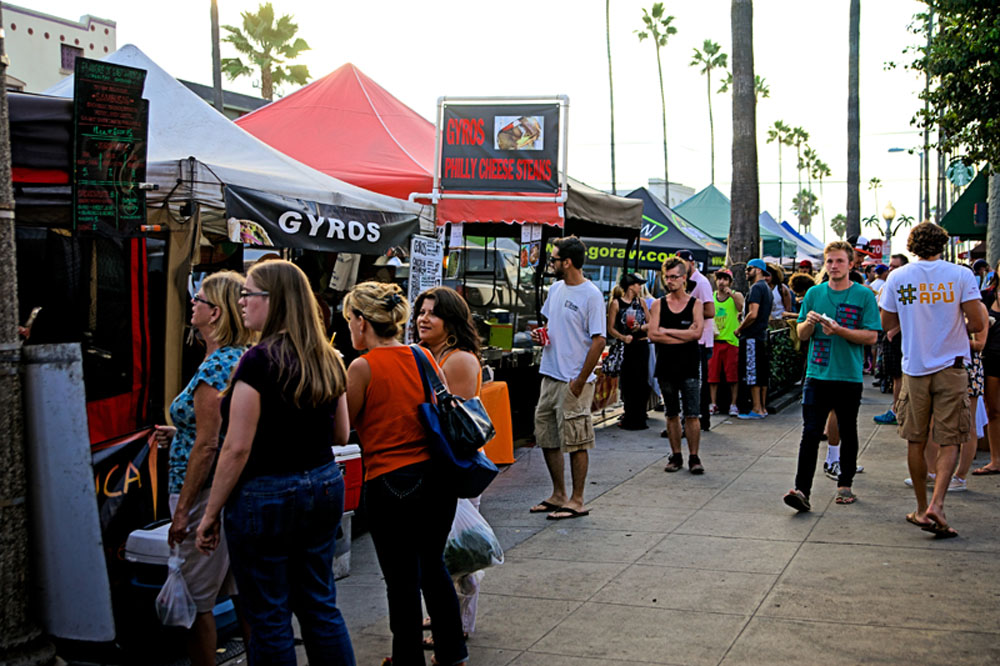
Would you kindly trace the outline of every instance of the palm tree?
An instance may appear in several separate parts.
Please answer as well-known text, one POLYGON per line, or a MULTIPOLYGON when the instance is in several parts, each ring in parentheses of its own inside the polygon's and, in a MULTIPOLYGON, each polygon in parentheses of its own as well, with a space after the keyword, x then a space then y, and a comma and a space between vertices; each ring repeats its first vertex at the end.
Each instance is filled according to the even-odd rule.
POLYGON ((810 228, 812 219, 819 211, 816 204, 817 200, 817 196, 809 190, 804 189, 799 192, 797 196, 793 199, 792 209, 799 219, 799 230, 808 232, 810 228))
POLYGON ((662 1, 653 4, 649 11, 643 8, 643 29, 634 31, 637 35, 640 42, 650 37, 655 45, 660 87, 663 129, 664 173, 664 203, 669 204, 669 188, 667 138, 667 127, 665 94, 660 53, 660 49, 666 45, 670 35, 676 34, 677 30, 671 24, 674 19, 674 16, 665 16, 662 1))
POLYGON ((614 105, 613 84, 610 33, 610 0, 606 0, 605 13, 606 11, 606 37, 609 79, 610 115, 611 145, 610 143, 611 157, 611 178, 612 194, 616 194, 615 144, 614 115, 614 105))
POLYGON ((823 182, 824 178, 829 177, 832 173, 828 165, 821 160, 817 160, 814 164, 812 170, 812 175, 818 179, 820 188, 820 207, 822 218, 822 226, 823 240, 825 244, 826 219, 825 218, 825 200, 823 192, 823 182))
POLYGON ((881 180, 877 177, 872 177, 869 182, 868 189, 873 192, 875 201, 875 217, 878 218, 879 212, 878 196, 877 193, 881 186, 881 180))
POLYGON ((812 186, 812 174, 814 165, 819 159, 815 150, 806 145, 802 153, 802 164, 800 167, 806 171, 807 177, 808 188, 811 192, 812 186))
MULTIPOLYGON (((303 65, 286 65, 287 61, 296 58, 301 52, 311 49, 304 39, 295 37, 298 27, 292 20, 292 15, 283 15, 275 22, 273 6, 269 2, 261 5, 256 13, 242 12, 243 24, 242 29, 229 25, 222 26, 228 33, 223 40, 234 45, 237 51, 247 56, 252 64, 259 68, 261 77, 260 86, 263 99, 273 100, 275 87, 285 83, 305 84, 310 77, 307 67, 303 65)), ((252 67, 237 57, 222 59, 222 69, 230 80, 254 74, 252 67)))
POLYGON ((791 127, 786 124, 781 120, 776 120, 771 128, 768 129, 768 136, 767 143, 777 142, 779 163, 779 222, 783 219, 782 208, 783 201, 782 158, 782 145, 791 145, 790 137, 791 127))
POLYGON ((694 48, 694 52, 690 66, 702 66, 701 72, 707 76, 708 108, 710 128, 711 162, 711 183, 714 184, 714 126, 711 102, 712 93, 711 78, 712 70, 718 68, 723 69, 727 67, 728 55, 722 52, 719 44, 706 39, 703 44, 703 49, 694 48))
POLYGON ((731 0, 731 24, 733 56, 733 129, 732 162, 733 168, 731 198, 731 225, 728 240, 728 264, 735 269, 736 287, 746 290, 745 271, 741 270, 750 258, 759 256, 759 194, 756 131, 756 109, 753 54, 753 0, 731 0))
POLYGON ((796 127, 791 130, 790 138, 791 144, 795 146, 797 153, 798 185, 798 190, 802 191, 802 182, 801 175, 804 165, 802 159, 802 148, 809 139, 809 133, 800 127, 796 127))
POLYGON ((846 229, 846 216, 842 214, 838 214, 833 217, 830 223, 830 226, 835 235, 843 240, 846 229))
POLYGON ((859 104, 859 46, 860 0, 850 0, 849 41, 849 68, 847 160, 848 167, 847 180, 847 225, 846 234, 851 235, 860 235, 861 230, 860 207, 860 151, 859 104))

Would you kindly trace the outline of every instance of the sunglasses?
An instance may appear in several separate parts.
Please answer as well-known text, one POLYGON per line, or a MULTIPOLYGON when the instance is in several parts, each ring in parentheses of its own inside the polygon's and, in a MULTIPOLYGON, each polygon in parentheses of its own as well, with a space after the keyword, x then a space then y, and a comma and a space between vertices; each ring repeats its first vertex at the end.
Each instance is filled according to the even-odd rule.
POLYGON ((217 305, 195 294, 192 298, 193 301, 201 303, 213 308, 219 307, 217 305))
POLYGON ((251 297, 256 296, 267 297, 270 293, 267 291, 257 291, 251 292, 244 289, 240 291, 240 297, 245 299, 251 297))

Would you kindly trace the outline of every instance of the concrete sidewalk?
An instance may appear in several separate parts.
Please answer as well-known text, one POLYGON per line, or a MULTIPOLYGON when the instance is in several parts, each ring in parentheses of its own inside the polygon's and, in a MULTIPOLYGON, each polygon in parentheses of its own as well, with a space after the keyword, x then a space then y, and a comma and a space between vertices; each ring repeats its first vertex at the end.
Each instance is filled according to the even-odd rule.
MULTIPOLYGON (((949 494, 946 510, 960 538, 939 541, 903 520, 914 505, 912 490, 906 487, 906 446, 891 427, 873 425, 872 416, 885 410, 891 398, 868 387, 859 418, 863 472, 854 483, 859 502, 846 507, 832 503, 836 483, 817 471, 810 514, 796 514, 780 501, 793 482, 801 424, 797 403, 761 422, 718 417, 702 441, 703 476, 662 472, 670 447, 659 435, 661 414, 651 414, 651 430, 629 433, 612 426, 600 429, 591 461, 587 495, 591 516, 554 522, 527 509, 548 496, 550 486, 540 450, 525 448, 483 496, 482 511, 497 532, 506 552, 506 564, 487 570, 482 587, 476 632, 469 641, 472 665, 703 664, 860 663, 979 664, 1000 662, 1000 477, 970 477, 968 492, 949 494)), ((374 666, 391 653, 384 587, 368 536, 354 542, 351 576, 338 583, 339 603, 348 622, 359 664, 374 666)))

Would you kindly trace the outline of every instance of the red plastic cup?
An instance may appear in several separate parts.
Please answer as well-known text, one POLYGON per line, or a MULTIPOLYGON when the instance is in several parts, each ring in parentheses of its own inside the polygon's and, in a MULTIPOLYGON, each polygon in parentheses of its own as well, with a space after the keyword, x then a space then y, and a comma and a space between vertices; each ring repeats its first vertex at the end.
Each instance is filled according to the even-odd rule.
POLYGON ((549 345, 550 341, 547 329, 547 326, 537 328, 538 336, 542 346, 546 346, 549 345))

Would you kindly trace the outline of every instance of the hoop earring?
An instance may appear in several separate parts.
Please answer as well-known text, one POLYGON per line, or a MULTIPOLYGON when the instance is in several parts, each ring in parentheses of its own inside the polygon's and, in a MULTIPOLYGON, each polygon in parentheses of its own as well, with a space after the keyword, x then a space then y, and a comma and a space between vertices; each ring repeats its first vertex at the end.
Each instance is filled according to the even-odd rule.
POLYGON ((447 347, 456 347, 458 341, 457 337, 453 334, 452 334, 447 337, 446 342, 447 347))

